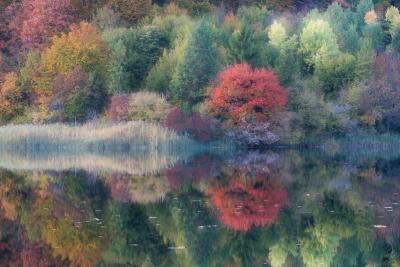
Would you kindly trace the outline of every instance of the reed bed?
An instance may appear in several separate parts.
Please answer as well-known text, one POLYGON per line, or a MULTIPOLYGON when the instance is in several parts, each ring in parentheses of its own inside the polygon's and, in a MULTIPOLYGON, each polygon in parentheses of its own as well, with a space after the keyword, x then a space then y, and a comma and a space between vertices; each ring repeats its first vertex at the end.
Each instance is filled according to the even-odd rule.
POLYGON ((91 123, 75 126, 60 124, 38 125, 11 125, 0 127, 0 149, 10 149, 34 151, 43 150, 68 150, 93 151, 104 150, 108 151, 121 150, 164 150, 168 151, 192 149, 197 148, 199 145, 186 136, 179 135, 172 131, 159 125, 139 121, 116 124, 103 124, 91 123))

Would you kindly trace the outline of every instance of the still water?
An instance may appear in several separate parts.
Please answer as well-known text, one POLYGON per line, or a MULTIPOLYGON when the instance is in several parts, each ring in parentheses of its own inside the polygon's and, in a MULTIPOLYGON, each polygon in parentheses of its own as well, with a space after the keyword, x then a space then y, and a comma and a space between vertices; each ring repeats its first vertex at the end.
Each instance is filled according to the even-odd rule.
POLYGON ((41 153, 0 155, 0 266, 368 266, 400 266, 400 154, 375 151, 368 153, 329 153, 322 151, 286 151, 250 151, 173 156, 155 154, 143 155, 100 155, 96 154, 66 155, 41 153))

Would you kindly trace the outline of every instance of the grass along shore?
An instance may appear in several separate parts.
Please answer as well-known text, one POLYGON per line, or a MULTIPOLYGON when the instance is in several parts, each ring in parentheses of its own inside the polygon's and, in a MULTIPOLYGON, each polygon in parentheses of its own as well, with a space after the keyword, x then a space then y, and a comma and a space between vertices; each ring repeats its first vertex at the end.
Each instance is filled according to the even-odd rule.
POLYGON ((8 125, 0 127, 0 149, 9 149, 25 151, 51 150, 96 151, 138 151, 142 150, 149 151, 153 150, 162 151, 176 151, 188 149, 188 147, 195 149, 201 146, 187 136, 177 134, 173 131, 159 125, 138 121, 116 124, 107 124, 91 123, 80 125, 50 124, 44 125, 33 125, 29 124, 13 125, 8 125))

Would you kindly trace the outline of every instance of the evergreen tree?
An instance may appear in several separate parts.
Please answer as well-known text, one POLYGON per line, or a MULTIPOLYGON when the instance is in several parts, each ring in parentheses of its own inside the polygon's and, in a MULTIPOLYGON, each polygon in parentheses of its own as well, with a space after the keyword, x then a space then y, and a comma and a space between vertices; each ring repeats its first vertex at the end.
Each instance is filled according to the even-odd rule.
POLYGON ((194 31, 184 52, 183 60, 179 62, 173 79, 172 92, 172 98, 181 106, 183 101, 190 105, 195 104, 202 100, 205 88, 209 83, 211 78, 214 77, 218 70, 217 52, 213 42, 213 36, 210 24, 204 21, 201 21, 194 31))

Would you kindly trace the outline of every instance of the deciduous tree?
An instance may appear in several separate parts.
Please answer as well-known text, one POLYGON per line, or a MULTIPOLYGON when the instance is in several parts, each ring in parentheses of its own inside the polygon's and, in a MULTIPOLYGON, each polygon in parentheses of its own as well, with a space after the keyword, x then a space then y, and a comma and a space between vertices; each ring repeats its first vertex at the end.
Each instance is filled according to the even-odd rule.
POLYGON ((280 84, 277 76, 273 71, 266 69, 252 69, 248 64, 238 64, 228 68, 220 73, 218 77, 217 85, 212 89, 209 104, 212 111, 215 115, 224 119, 231 120, 236 123, 243 121, 261 121, 266 120, 269 116, 278 111, 282 110, 287 103, 287 92, 280 84))

